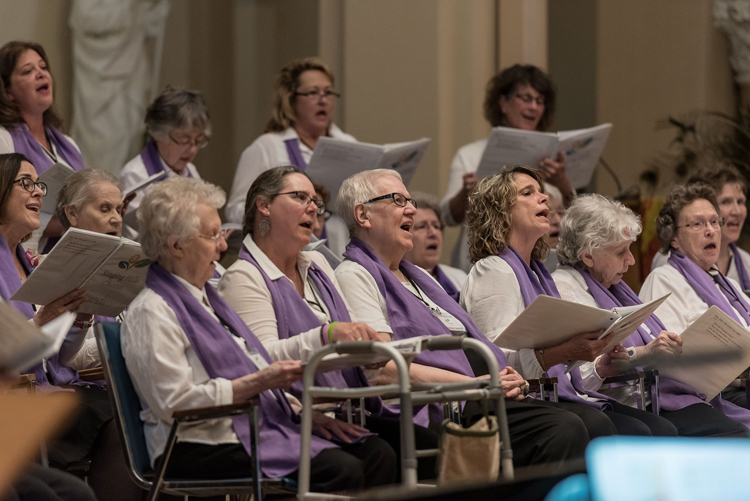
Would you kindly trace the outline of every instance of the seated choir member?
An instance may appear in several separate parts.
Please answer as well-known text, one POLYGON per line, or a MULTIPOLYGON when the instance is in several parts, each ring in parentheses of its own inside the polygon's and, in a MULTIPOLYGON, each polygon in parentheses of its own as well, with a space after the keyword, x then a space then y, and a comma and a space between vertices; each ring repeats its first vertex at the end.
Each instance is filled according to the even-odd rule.
MULTIPOLYGON (((513 320, 541 294, 560 298, 554 282, 542 262, 547 253, 547 234, 549 227, 547 199, 541 174, 537 171, 523 166, 513 166, 494 176, 481 180, 470 196, 467 217, 471 257, 475 264, 470 273, 461 295, 461 301, 478 327, 493 342, 513 320)), ((598 341, 600 332, 583 332, 559 345, 544 349, 504 350, 511 366, 528 378, 540 377, 545 373, 558 378, 559 405, 581 417, 586 422, 591 437, 616 433, 642 435, 676 435, 674 427, 666 426, 650 413, 625 406, 595 391, 600 381, 590 364, 566 373, 565 362, 578 360, 593 361, 611 339, 612 334, 598 341)))
MULTIPOLYGON (((641 231, 641 220, 629 209, 620 203, 596 194, 579 196, 568 209, 562 221, 558 251, 560 266, 552 276, 562 298, 606 310, 642 304, 638 297, 622 279, 623 275, 635 261, 629 249, 641 231)), ((702 399, 692 387, 662 376, 659 388, 660 416, 673 424, 680 436, 748 436, 748 430, 742 424, 727 417, 702 399)), ((678 334, 667 331, 656 315, 652 315, 627 340, 612 353, 596 358, 594 374, 601 378, 618 375, 628 368, 656 363, 663 357, 680 357, 682 341, 678 334)), ((636 406, 634 386, 625 386, 602 391, 621 403, 632 407, 636 406)), ((736 408, 732 414, 744 413, 750 419, 748 410, 736 408)), ((719 409, 735 407, 730 403, 725 402, 718 405, 719 409)))
MULTIPOLYGON (((321 253, 302 251, 309 243, 315 219, 326 208, 314 199, 315 189, 308 176, 293 166, 281 166, 265 171, 253 183, 248 193, 243 232, 244 238, 238 261, 231 266, 220 281, 219 290, 225 300, 238 314, 267 350, 272 360, 308 360, 314 351, 332 342, 375 339, 390 342, 390 335, 380 335, 365 323, 352 323, 347 303, 341 294, 333 270, 321 253)), ((367 405, 370 414, 366 427, 388 441, 400 458, 400 433, 398 415, 383 407, 379 398, 370 398, 367 405)), ((377 376, 377 371, 363 371, 360 367, 346 370, 316 374, 316 385, 342 388, 368 386, 366 374, 377 376)), ((418 449, 438 448, 438 434, 419 426, 414 426, 418 449)), ((435 473, 434 457, 420 461, 420 478, 432 478, 435 473)), ((301 396, 302 385, 298 381, 291 389, 297 398, 301 396)))
POLYGON ((544 261, 544 266, 550 273, 554 272, 558 265, 557 250, 560 228, 560 223, 564 214, 565 208, 563 204, 562 195, 558 188, 548 183, 545 183, 545 190, 549 198, 548 201, 549 212, 548 216, 550 227, 548 234, 549 255, 544 261))
MULTIPOLYGON (((448 334, 467 335, 484 343, 495 355, 501 370, 500 377, 506 396, 507 413, 515 463, 519 466, 564 460, 581 456, 588 441, 586 429, 578 417, 559 408, 554 404, 524 398, 525 381, 507 363, 503 353, 479 331, 468 316, 428 273, 404 260, 404 254, 412 248, 414 216, 417 210, 398 173, 392 170, 378 169, 361 172, 349 178, 343 183, 338 196, 338 209, 350 230, 351 241, 345 254, 346 260, 336 268, 336 277, 350 307, 353 320, 365 322, 379 332, 387 333, 395 339, 404 339, 427 334, 438 335, 448 334)), ((487 366, 470 352, 452 351, 428 351, 418 354, 410 366, 412 381, 457 382, 470 380, 487 374, 487 366)), ((395 379, 395 368, 389 363, 382 371, 377 381, 385 383, 395 379)))
MULTIPOLYGON (((276 166, 293 165, 305 172, 319 137, 328 137, 343 141, 356 141, 354 137, 341 131, 332 121, 336 98, 340 96, 334 89, 335 79, 331 69, 318 58, 304 58, 292 62, 280 70, 275 81, 273 111, 264 133, 243 151, 237 166, 230 196, 225 212, 228 222, 240 224, 244 215, 245 197, 251 185, 262 172, 276 166)), ((326 223, 327 245, 337 256, 341 256, 349 238, 340 217, 334 215, 326 223)))
MULTIPOLYGON (((737 246, 747 214, 746 202, 748 189, 746 181, 734 166, 727 164, 721 164, 700 170, 688 180, 687 185, 696 182, 703 182, 713 188, 718 202, 719 214, 726 221, 721 230, 721 247, 716 265, 720 272, 739 283, 743 291, 750 291, 750 254, 737 246)), ((666 263, 668 259, 668 254, 660 252, 654 256, 652 263, 652 270, 666 263)))
MULTIPOLYGON (((123 354, 143 407, 142 416, 150 460, 154 464, 162 454, 175 410, 239 403, 257 395, 260 399, 260 446, 262 453, 260 468, 266 477, 295 477, 299 462, 300 428, 296 414, 283 391, 302 377, 303 368, 297 360, 272 361, 267 351, 241 319, 206 282, 213 276, 215 259, 226 248, 218 210, 225 202, 225 193, 219 188, 200 180, 175 177, 153 186, 144 197, 138 212, 143 251, 153 262, 148 272, 145 288, 131 304, 122 329, 123 354)), ((395 454, 388 444, 357 426, 315 413, 312 426, 317 434, 330 437, 338 443, 312 436, 311 480, 314 490, 341 490, 391 483, 395 477, 395 454)), ((172 455, 168 475, 214 478, 246 476, 250 467, 248 426, 241 418, 224 418, 183 428, 172 455)))
MULTIPOLYGON (((211 134, 211 124, 205 100, 200 92, 181 89, 168 86, 147 109, 145 119, 146 132, 149 140, 141 153, 122 167, 119 176, 123 190, 126 191, 151 176, 161 172, 165 173, 164 179, 178 176, 183 177, 200 178, 197 168, 192 162, 200 149, 207 145, 211 134)), ((141 190, 128 206, 129 211, 136 211, 145 190, 141 190)), ((129 231, 126 235, 134 236, 138 235, 129 231)))
MULTIPOLYGON (((47 56, 42 46, 33 42, 11 41, 0 47, 0 153, 20 153, 26 156, 40 175, 57 163, 63 163, 77 171, 85 166, 77 144, 68 136, 60 132, 63 120, 54 107, 53 77, 47 56)), ((45 228, 39 228, 26 243, 24 247, 49 250, 63 232, 62 227, 54 217, 45 228)))
MULTIPOLYGON (((21 245, 40 225, 38 218, 47 187, 38 181, 38 176, 32 164, 21 153, 0 154, 0 243, 0 296, 38 326, 43 325, 66 311, 76 312, 83 302, 83 289, 73 291, 47 305, 36 308, 31 304, 9 300, 19 288, 33 269, 21 245)), ((48 446, 48 458, 53 466, 64 468, 70 463, 81 459, 92 451, 103 426, 113 416, 106 392, 102 390, 103 382, 89 383, 80 380, 76 371, 65 364, 76 355, 77 345, 69 343, 63 345, 58 354, 24 372, 35 374, 37 387, 43 392, 60 391, 59 385, 76 391, 81 402, 78 418, 72 427, 59 439, 48 446)), ((90 315, 80 314, 69 336, 78 337, 85 328, 82 324, 90 320, 90 315)))
MULTIPOLYGON (((499 126, 532 131, 547 131, 554 120, 556 101, 556 92, 554 84, 547 74, 535 66, 517 64, 505 69, 491 78, 486 87, 484 106, 484 116, 493 127, 499 126)), ((457 152, 451 165, 450 180, 441 204, 443 213, 449 226, 461 225, 461 233, 452 254, 452 265, 468 272, 471 267, 468 242, 464 223, 469 195, 479 179, 476 174, 481 158, 487 144, 487 137, 463 146, 457 152)), ((554 159, 546 158, 541 161, 538 167, 547 182, 558 187, 562 194, 564 205, 568 205, 575 196, 575 192, 570 185, 566 176, 563 152, 559 152, 554 159)))
POLYGON ((447 293, 458 302, 460 293, 467 276, 466 272, 461 269, 439 264, 442 251, 444 222, 437 197, 426 193, 416 192, 411 194, 418 206, 415 215, 412 229, 413 239, 413 248, 405 254, 404 258, 413 264, 429 271, 447 293))

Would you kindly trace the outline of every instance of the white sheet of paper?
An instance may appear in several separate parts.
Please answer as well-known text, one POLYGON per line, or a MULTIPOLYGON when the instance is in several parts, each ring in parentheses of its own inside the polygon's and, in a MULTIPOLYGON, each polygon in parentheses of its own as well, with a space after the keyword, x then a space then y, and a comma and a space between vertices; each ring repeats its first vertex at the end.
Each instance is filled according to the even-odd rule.
POLYGON ((2 327, 0 331, 0 366, 16 374, 29 369, 43 360, 57 353, 75 319, 76 315, 68 312, 48 323, 40 329, 9 304, 0 301, 0 323, 2 327))
POLYGON ((47 194, 43 199, 42 212, 50 214, 54 214, 58 196, 63 184, 75 171, 69 166, 63 163, 58 162, 51 167, 39 176, 39 181, 46 183, 48 189, 47 194))
MULTIPOLYGON (((341 355, 333 353, 326 356, 319 364, 316 372, 326 372, 345 369, 350 367, 370 365, 390 360, 388 356, 377 354, 367 354, 357 355, 345 354, 341 355)), ((419 336, 407 339, 391 341, 387 343, 399 351, 405 357, 413 357, 417 355, 421 352, 423 341, 432 337, 430 336, 419 336)))
POLYGON ((379 145, 357 142, 342 141, 326 137, 322 137, 318 140, 312 157, 307 167, 306 173, 316 182, 325 186, 331 194, 331 201, 329 205, 333 206, 337 198, 339 189, 344 180, 357 173, 387 165, 383 168, 394 168, 402 174, 407 185, 418 165, 430 140, 426 138, 410 142, 384 145, 379 145))
POLYGON ((689 355, 694 356, 703 353, 712 353, 724 350, 729 350, 742 353, 741 359, 725 361, 719 364, 691 365, 683 366, 677 365, 659 368, 660 375, 686 383, 707 397, 710 401, 750 365, 750 332, 727 315, 716 306, 712 306, 688 328, 681 334, 683 355, 689 355))
POLYGON ((590 183, 593 173, 605 146, 613 124, 606 123, 589 129, 561 132, 557 150, 563 152, 565 157, 565 172, 571 186, 575 189, 585 188, 590 183))

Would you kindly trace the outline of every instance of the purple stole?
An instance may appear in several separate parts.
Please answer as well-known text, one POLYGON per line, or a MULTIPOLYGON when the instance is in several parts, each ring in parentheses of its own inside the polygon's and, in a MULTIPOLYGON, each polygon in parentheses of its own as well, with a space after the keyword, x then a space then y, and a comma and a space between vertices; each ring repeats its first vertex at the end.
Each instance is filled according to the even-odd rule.
POLYGON ((289 158, 289 162, 293 165, 297 167, 302 171, 306 171, 307 163, 302 155, 301 151, 299 147, 299 138, 292 138, 290 139, 284 140, 285 145, 289 158))
POLYGON ((750 276, 748 273, 738 247, 735 243, 730 243, 729 248, 732 253, 735 266, 737 269, 740 286, 741 286, 743 290, 750 290, 750 276))
POLYGON ((716 277, 716 283, 710 273, 702 269, 691 260, 681 253, 673 250, 668 260, 669 264, 679 271, 701 299, 709 306, 716 306, 736 321, 741 324, 738 314, 743 317, 747 325, 750 325, 750 306, 743 298, 743 292, 737 290, 723 274, 719 273, 716 277), (721 294, 716 287, 717 281, 720 285, 721 294))
POLYGON ((449 296, 453 298, 457 302, 459 302, 460 292, 446 274, 442 270, 439 264, 434 267, 433 275, 438 282, 449 296))
MULTIPOLYGON (((18 275, 9 247, 3 236, 0 234, 0 297, 22 313, 28 319, 33 319, 35 313, 31 304, 23 302, 13 301, 9 299, 22 285, 21 279, 18 275)), ((34 373, 36 377, 36 384, 40 386, 49 387, 53 385, 96 386, 104 387, 104 381, 90 383, 79 380, 77 371, 60 363, 58 354, 46 360, 47 371, 44 370, 44 364, 40 363, 35 366, 24 371, 24 373, 34 373)), ((30 274, 33 270, 21 245, 16 248, 17 255, 27 274, 30 274)))
MULTIPOLYGON (((141 159, 143 162, 149 177, 161 172, 165 172, 166 170, 163 164, 155 142, 153 141, 149 141, 140 154, 141 159)), ((192 174, 188 166, 186 166, 187 178, 193 178, 192 174)))
MULTIPOLYGON (((271 295, 276 320, 279 339, 287 339, 309 330, 323 325, 291 283, 283 277, 272 281, 243 244, 238 257, 250 263, 258 269, 271 295)), ((352 322, 345 303, 328 276, 313 263, 309 269, 308 273, 318 291, 330 314, 332 322, 352 322)), ((360 368, 354 367, 346 370, 321 373, 315 374, 315 385, 340 388, 359 387, 368 387, 369 383, 360 368)), ((380 398, 368 398, 367 409, 372 413, 378 415, 382 410, 382 402, 380 398)), ((296 397, 302 395, 303 385, 300 380, 291 385, 296 397)))
MULTIPOLYGON (((145 284, 163 298, 173 311, 209 377, 232 380, 257 372, 257 368, 231 336, 236 336, 243 339, 248 349, 258 352, 267 362, 272 363, 268 353, 238 315, 227 305, 212 286, 204 287, 212 309, 221 322, 217 322, 179 281, 160 265, 154 263, 150 265, 145 284)), ((300 428, 298 420, 283 392, 279 388, 260 392, 259 416, 261 459, 260 468, 266 477, 277 478, 285 476, 297 470, 299 465, 300 443, 300 428)), ((234 430, 249 456, 251 454, 249 430, 246 416, 236 416, 232 418, 234 430)), ((326 449, 337 447, 334 444, 313 435, 311 443, 312 458, 326 449)))
MULTIPOLYGON (((500 258, 507 262, 514 272, 519 284, 525 307, 529 306, 539 295, 546 295, 560 299, 560 295, 551 276, 541 261, 531 260, 530 268, 510 244, 504 251, 499 254, 500 258)), ((558 394, 561 400, 576 403, 581 403, 599 408, 601 410, 607 410, 610 406, 607 401, 612 399, 602 394, 585 390, 579 368, 574 369, 569 372, 570 377, 566 374, 564 364, 559 364, 548 369, 547 374, 551 377, 558 377, 558 394), (591 401, 580 398, 577 394, 585 394, 603 401, 591 401)))
MULTIPOLYGON (((39 142, 33 137, 25 123, 22 123, 7 129, 12 138, 15 152, 24 154, 34 166, 39 176, 54 165, 53 161, 45 151, 39 142)), ((50 125, 45 125, 45 131, 49 141, 55 148, 59 156, 71 167, 77 172, 85 167, 81 154, 69 140, 55 128, 50 125)))

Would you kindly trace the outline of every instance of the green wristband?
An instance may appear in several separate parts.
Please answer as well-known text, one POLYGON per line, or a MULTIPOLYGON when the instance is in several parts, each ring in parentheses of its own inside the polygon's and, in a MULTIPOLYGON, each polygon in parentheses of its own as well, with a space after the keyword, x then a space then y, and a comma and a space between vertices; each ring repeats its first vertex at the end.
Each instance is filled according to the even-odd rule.
POLYGON ((328 328, 327 333, 329 344, 332 342, 331 339, 332 331, 333 327, 340 322, 337 321, 335 322, 330 323, 328 328))

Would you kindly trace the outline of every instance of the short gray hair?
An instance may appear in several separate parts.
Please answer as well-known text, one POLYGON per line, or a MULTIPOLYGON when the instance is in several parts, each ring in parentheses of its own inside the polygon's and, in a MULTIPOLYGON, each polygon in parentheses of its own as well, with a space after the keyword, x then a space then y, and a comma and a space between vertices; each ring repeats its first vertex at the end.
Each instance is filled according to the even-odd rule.
POLYGON ((282 190, 285 184, 285 179, 288 175, 295 174, 301 174, 309 178, 305 173, 296 167, 290 165, 288 166, 278 166, 265 171, 255 179, 248 191, 245 204, 245 212, 243 222, 243 236, 253 233, 257 211, 257 199, 261 196, 270 200, 282 190))
POLYGON ((437 196, 429 193, 418 191, 410 193, 411 197, 416 203, 419 209, 432 210, 436 215, 441 227, 441 231, 445 226, 445 221, 440 206, 440 202, 437 196))
POLYGON ((226 193, 220 188, 203 180, 179 177, 173 177, 152 186, 145 195, 137 211, 137 217, 140 234, 139 238, 143 250, 147 257, 153 261, 158 261, 169 257, 168 240, 169 236, 176 236, 182 243, 198 234, 200 226, 200 218, 197 210, 198 204, 205 204, 218 209, 222 207, 226 200, 226 193))
POLYGON ((173 129, 194 128, 199 129, 208 138, 211 134, 211 125, 207 107, 201 92, 181 89, 168 86, 154 101, 147 109, 145 120, 146 131, 150 137, 165 136, 173 129))
POLYGON ((69 176, 64 183, 59 193, 55 210, 55 216, 58 218, 65 229, 70 228, 71 224, 65 212, 66 207, 72 207, 79 213, 83 205, 93 199, 94 191, 94 187, 103 183, 108 183, 114 185, 122 192, 122 187, 117 177, 105 170, 92 168, 85 168, 69 176))
POLYGON ((674 186, 665 201, 656 220, 656 225, 657 235, 661 244, 661 252, 665 254, 672 249, 671 243, 675 237, 677 232, 677 222, 680 214, 684 208, 697 200, 704 199, 711 203, 718 215, 720 211, 714 189, 709 185, 702 182, 695 182, 687 185, 679 184, 674 186))
POLYGON ((571 266, 580 263, 582 254, 591 253, 597 249, 619 245, 627 240, 634 241, 642 230, 642 225, 639 217, 631 210, 619 202, 598 194, 587 194, 577 197, 567 210, 560 224, 560 230, 557 251, 559 264, 571 266))
POLYGON ((366 170, 349 177, 343 182, 339 190, 336 206, 337 213, 344 221, 349 231, 350 236, 353 236, 355 231, 358 227, 354 214, 354 208, 357 204, 362 203, 379 195, 375 187, 376 182, 380 177, 389 176, 396 178, 400 181, 403 181, 401 175, 396 171, 388 169, 375 169, 371 170, 366 170))

